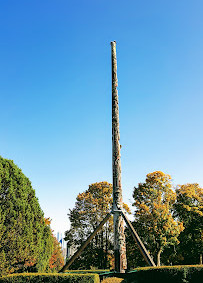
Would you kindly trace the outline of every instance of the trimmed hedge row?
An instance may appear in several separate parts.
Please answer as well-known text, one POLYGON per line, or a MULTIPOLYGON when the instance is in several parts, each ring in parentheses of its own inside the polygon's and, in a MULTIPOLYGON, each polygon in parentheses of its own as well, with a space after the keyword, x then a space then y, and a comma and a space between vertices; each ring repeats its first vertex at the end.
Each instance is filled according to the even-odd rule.
POLYGON ((126 282, 124 279, 120 278, 112 277, 108 277, 110 278, 107 278, 100 282, 105 283, 122 283, 126 282))
POLYGON ((64 272, 67 274, 71 273, 84 274, 88 273, 95 274, 99 274, 111 271, 109 270, 105 270, 99 269, 97 270, 68 270, 64 272))
MULTIPOLYGON (((107 278, 103 281, 107 283, 114 282, 119 282, 118 278, 111 278, 114 277, 119 277, 125 279, 125 281, 120 280, 120 282, 139 283, 190 283, 203 283, 203 265, 195 265, 193 266, 186 266, 156 267, 152 267, 138 268, 135 270, 128 273, 122 274, 108 274, 112 277, 107 278)), ((85 271, 79 270, 81 271, 71 271, 67 273, 63 274, 49 274, 31 273, 13 274, 6 276, 0 278, 0 283, 75 283, 79 282, 84 283, 100 283, 99 275, 94 273, 101 273, 105 270, 97 270, 85 271), (82 272, 79 275, 78 272, 82 272), (88 274, 87 272, 93 272, 88 274)))
MULTIPOLYGON (((115 277, 124 279, 126 280, 122 282, 135 283, 203 283, 203 265, 184 265, 180 266, 172 266, 150 267, 143 267, 124 273, 117 274, 113 272, 108 274, 100 274, 100 279, 109 279, 115 277)), ((109 282, 108 281, 103 282, 109 282)))
POLYGON ((21 274, 13 274, 6 276, 1 277, 0 279, 0 283, 79 283, 77 282, 86 283, 98 283, 100 282, 99 275, 97 274, 51 274, 45 273, 47 274, 33 273, 23 273, 21 274))
POLYGON ((152 267, 138 268, 132 272, 130 272, 126 274, 127 282, 140 283, 154 282, 159 283, 184 283, 182 282, 189 283, 202 283, 203 281, 203 265, 194 265, 192 266, 180 266, 152 267))

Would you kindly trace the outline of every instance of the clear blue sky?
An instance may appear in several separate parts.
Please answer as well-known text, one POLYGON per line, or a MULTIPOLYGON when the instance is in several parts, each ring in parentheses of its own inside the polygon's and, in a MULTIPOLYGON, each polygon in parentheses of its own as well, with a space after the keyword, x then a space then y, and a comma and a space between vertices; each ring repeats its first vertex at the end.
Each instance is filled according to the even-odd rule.
POLYGON ((77 194, 87 189, 90 183, 102 181, 112 181, 111 170, 111 80, 110 41, 117 40, 117 46, 120 110, 120 122, 122 153, 122 179, 124 199, 128 204, 132 198, 133 187, 139 182, 143 182, 147 173, 160 170, 171 175, 176 185, 191 182, 197 182, 203 186, 203 133, 202 129, 203 115, 203 2, 199 0, 161 0, 125 1, 105 0, 99 1, 77 0, 39 0, 31 1, 1 0, 0 5, 0 125, 1 132, 0 145, 0 155, 13 160, 31 180, 45 215, 52 217, 52 229, 63 231, 68 228, 68 210, 73 207, 77 194))

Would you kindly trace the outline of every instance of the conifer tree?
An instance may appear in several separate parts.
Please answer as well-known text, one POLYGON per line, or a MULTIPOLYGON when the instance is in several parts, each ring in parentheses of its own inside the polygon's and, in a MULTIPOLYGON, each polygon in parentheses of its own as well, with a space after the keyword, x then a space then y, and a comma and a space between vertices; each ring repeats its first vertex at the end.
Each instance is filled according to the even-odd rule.
POLYGON ((41 209, 30 181, 14 163, 12 160, 8 160, 0 157, 0 263, 0 274, 29 271, 45 271, 48 267, 53 248, 53 244, 50 227, 45 224, 43 211, 41 209))

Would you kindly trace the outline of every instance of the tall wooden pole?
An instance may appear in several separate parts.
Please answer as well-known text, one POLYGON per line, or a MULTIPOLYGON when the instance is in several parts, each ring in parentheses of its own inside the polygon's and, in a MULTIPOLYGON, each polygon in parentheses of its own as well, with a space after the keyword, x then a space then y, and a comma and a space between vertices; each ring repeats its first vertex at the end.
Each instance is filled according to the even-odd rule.
POLYGON ((114 245, 115 267, 115 271, 121 273, 125 272, 125 269, 127 269, 126 250, 124 228, 124 222, 122 217, 121 212, 123 205, 122 195, 121 176, 121 162, 120 147, 119 117, 118 94, 117 88, 118 84, 117 75, 117 68, 116 47, 116 43, 114 40, 111 44, 112 68, 112 156, 113 178, 113 202, 114 224, 114 245))
MULTIPOLYGON (((113 207, 112 212, 114 216, 114 244, 115 266, 115 271, 119 273, 124 273, 127 268, 126 251, 125 239, 124 228, 124 219, 144 258, 149 265, 155 266, 154 262, 147 251, 145 247, 132 225, 123 211, 122 189, 121 184, 121 166, 120 143, 119 120, 118 93, 117 88, 118 85, 117 74, 116 43, 115 41, 111 42, 112 66, 112 150, 113 184, 113 207)), ((96 234, 108 220, 112 213, 108 213, 107 215, 99 225, 81 246, 77 251, 63 267, 60 272, 64 272, 65 270, 69 268, 76 258, 79 257, 82 252, 96 234)))

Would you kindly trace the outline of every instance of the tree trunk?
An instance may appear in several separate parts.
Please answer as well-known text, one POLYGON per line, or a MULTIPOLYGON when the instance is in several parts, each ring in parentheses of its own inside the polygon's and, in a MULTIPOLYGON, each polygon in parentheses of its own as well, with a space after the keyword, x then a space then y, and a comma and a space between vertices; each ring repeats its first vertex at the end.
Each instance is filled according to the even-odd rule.
POLYGON ((200 254, 200 265, 202 265, 202 254, 200 254))
POLYGON ((104 244, 103 233, 103 229, 102 227, 101 234, 101 247, 102 257, 101 255, 102 262, 101 267, 102 265, 102 269, 104 269, 104 260, 105 262, 104 255, 104 244))
POLYGON ((157 257, 157 266, 160 266, 160 256, 162 251, 161 248, 158 252, 157 257))

